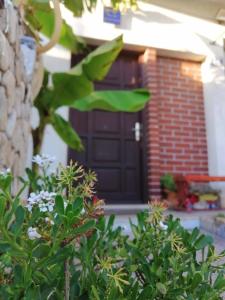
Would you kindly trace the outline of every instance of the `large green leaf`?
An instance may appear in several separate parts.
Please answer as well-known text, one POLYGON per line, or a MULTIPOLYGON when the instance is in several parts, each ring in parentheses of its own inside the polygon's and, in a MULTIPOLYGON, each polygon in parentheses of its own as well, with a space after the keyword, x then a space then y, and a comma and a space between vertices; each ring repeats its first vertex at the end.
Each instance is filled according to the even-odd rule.
POLYGON ((55 109, 61 106, 66 106, 72 104, 75 100, 79 99, 88 95, 93 91, 94 87, 92 82, 88 80, 85 76, 81 75, 74 75, 66 73, 56 73, 52 75, 54 83, 54 91, 52 91, 52 100, 51 104, 55 109))
POLYGON ((122 36, 120 36, 115 39, 109 42, 107 42, 103 44, 90 53, 78 64, 69 71, 69 73, 74 74, 84 74, 88 79, 92 81, 97 80, 101 80, 106 76, 112 65, 112 64, 115 60, 122 49, 123 47, 123 40, 122 36))
POLYGON ((49 75, 50 73, 46 70, 45 69, 44 78, 42 84, 41 91, 40 89, 39 93, 35 99, 34 104, 34 105, 38 110, 41 116, 44 112, 51 110, 50 109, 54 100, 54 90, 48 88, 49 75))
POLYGON ((150 94, 147 90, 143 89, 139 89, 131 91, 99 91, 91 93, 90 95, 84 98, 74 101, 71 107, 75 108, 80 111, 89 111, 95 109, 100 109, 110 111, 136 112, 143 109, 146 103, 150 99, 150 94))
POLYGON ((62 196, 61 195, 57 195, 55 199, 56 212, 63 215, 64 213, 64 201, 62 196))
POLYGON ((73 12, 74 16, 81 16, 83 12, 84 9, 83 0, 75 0, 77 1, 69 0, 64 0, 64 4, 66 8, 67 8, 73 12))
MULTIPOLYGON (((26 13, 26 18, 31 27, 35 30, 38 30, 46 36, 51 38, 54 28, 54 13, 52 9, 49 4, 49 1, 31 0, 27 4, 25 9, 26 13)), ((60 39, 59 40, 59 44, 70 50, 71 52, 75 53, 84 47, 84 41, 79 37, 75 36, 71 27, 63 19, 63 22, 60 39)))
POLYGON ((213 240, 212 236, 208 235, 201 235, 196 241, 194 245, 195 249, 199 250, 205 248, 207 246, 211 245, 213 242, 213 240))
POLYGON ((90 94, 94 89, 93 82, 91 81, 98 80, 102 80, 107 74, 114 61, 118 55, 122 48, 123 44, 122 36, 121 36, 109 42, 105 43, 89 54, 77 65, 71 69, 67 72, 61 73, 56 73, 52 74, 53 83, 54 87, 54 102, 53 104, 55 108, 62 106, 69 105, 73 104, 74 101, 90 94))
POLYGON ((55 113, 51 117, 51 123, 55 130, 64 142, 71 147, 71 148, 76 150, 79 151, 83 150, 83 146, 81 141, 78 135, 71 126, 70 123, 65 120, 59 115, 55 113))

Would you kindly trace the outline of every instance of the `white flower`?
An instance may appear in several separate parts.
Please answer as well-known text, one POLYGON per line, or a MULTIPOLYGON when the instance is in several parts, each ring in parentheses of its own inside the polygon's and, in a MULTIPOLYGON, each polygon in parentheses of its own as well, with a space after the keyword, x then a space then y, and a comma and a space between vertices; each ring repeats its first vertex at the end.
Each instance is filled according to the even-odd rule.
POLYGON ((11 173, 11 172, 10 168, 8 168, 1 170, 0 173, 1 176, 6 176, 11 173))
POLYGON ((27 205, 26 206, 28 210, 29 211, 31 212, 33 208, 34 205, 38 206, 41 212, 45 212, 49 211, 49 212, 53 211, 55 203, 55 199, 56 193, 52 192, 45 191, 41 191, 41 192, 37 194, 35 193, 31 193, 27 201, 27 205))
POLYGON ((53 221, 48 217, 46 217, 45 220, 46 223, 51 223, 49 224, 54 225, 54 221, 53 221))
POLYGON ((12 272, 12 268, 10 267, 5 267, 4 269, 4 273, 8 275, 12 272))
POLYGON ((49 206, 48 204, 48 211, 51 212, 53 211, 54 207, 51 203, 49 206))
POLYGON ((36 228, 30 227, 29 226, 27 233, 30 240, 33 240, 41 238, 41 235, 38 233, 36 228))
POLYGON ((161 220, 159 224, 162 230, 167 230, 168 228, 167 224, 166 226, 161 220))
POLYGON ((51 164, 55 162, 56 158, 53 156, 51 156, 47 154, 43 154, 41 155, 37 155, 33 157, 32 162, 36 163, 39 167, 44 168, 48 168, 51 164))
POLYGON ((29 212, 33 211, 32 210, 32 208, 33 206, 29 204, 27 205, 26 206, 29 212))
POLYGON ((48 210, 46 206, 42 204, 43 205, 39 205, 39 208, 41 212, 45 212, 48 211, 48 210))

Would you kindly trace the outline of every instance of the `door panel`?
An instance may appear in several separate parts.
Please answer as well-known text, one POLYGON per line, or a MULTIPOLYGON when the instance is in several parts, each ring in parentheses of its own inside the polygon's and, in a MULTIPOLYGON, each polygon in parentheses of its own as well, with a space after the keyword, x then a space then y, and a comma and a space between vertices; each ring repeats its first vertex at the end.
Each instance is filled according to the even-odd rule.
MULTIPOLYGON (((97 110, 90 112, 79 112, 71 109, 70 114, 70 119, 74 127, 81 137, 85 147, 85 152, 81 153, 77 153, 73 150, 69 150, 69 159, 77 160, 86 167, 95 170, 98 176, 97 191, 99 197, 105 199, 106 203, 141 203, 143 200, 143 194, 144 190, 143 181, 142 161, 143 155, 142 142, 136 142, 133 129, 136 122, 141 122, 142 113, 136 113, 108 112, 97 110)), ((113 89, 130 89, 137 88, 140 82, 139 69, 137 61, 137 56, 128 53, 121 55, 113 65, 105 80, 96 84, 96 90, 113 89)))

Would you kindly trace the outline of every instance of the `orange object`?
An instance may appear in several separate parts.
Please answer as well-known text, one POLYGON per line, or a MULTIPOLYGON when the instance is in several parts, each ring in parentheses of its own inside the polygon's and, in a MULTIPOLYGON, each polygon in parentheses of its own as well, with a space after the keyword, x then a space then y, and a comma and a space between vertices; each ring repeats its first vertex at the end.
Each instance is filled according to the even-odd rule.
POLYGON ((222 182, 224 181, 225 183, 225 177, 221 176, 216 176, 200 175, 188 175, 184 176, 184 177, 187 182, 222 182))

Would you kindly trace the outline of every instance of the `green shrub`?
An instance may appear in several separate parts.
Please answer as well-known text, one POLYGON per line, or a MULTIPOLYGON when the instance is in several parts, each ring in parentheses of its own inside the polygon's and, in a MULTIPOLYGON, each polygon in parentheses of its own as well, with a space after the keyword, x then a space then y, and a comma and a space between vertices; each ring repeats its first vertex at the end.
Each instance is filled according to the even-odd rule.
POLYGON ((217 255, 214 248, 212 238, 201 234, 197 228, 190 233, 181 226, 179 220, 175 220, 171 217, 165 219, 163 214, 164 208, 160 201, 151 203, 149 211, 145 211, 138 214, 136 224, 131 222, 132 237, 124 236, 122 228, 114 226, 114 215, 107 218, 102 215, 102 201, 95 197, 93 202, 95 175, 91 172, 85 173, 83 169, 76 164, 60 169, 54 174, 47 175, 47 168, 51 161, 50 157, 36 157, 35 161, 42 167, 42 176, 37 176, 27 169, 28 179, 23 181, 24 187, 15 197, 11 197, 10 188, 12 180, 11 172, 0 173, 0 299, 30 299, 34 300, 39 299, 116 300, 149 300, 154 299, 179 300, 183 299, 194 300, 222 299, 221 293, 225 290, 224 265, 220 260, 224 257, 224 252, 217 255), (28 186, 33 189, 27 201, 22 201, 21 196, 23 189, 28 186))
POLYGON ((176 190, 176 184, 174 180, 174 178, 172 174, 167 173, 162 176, 161 175, 160 181, 161 187, 164 189, 166 189, 170 191, 175 192, 176 190))

